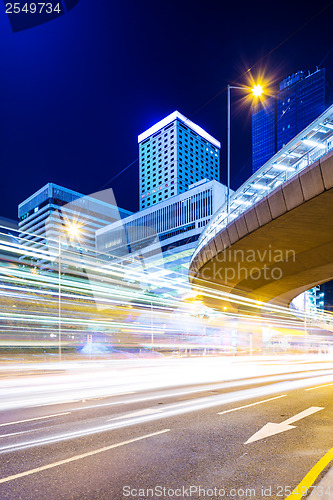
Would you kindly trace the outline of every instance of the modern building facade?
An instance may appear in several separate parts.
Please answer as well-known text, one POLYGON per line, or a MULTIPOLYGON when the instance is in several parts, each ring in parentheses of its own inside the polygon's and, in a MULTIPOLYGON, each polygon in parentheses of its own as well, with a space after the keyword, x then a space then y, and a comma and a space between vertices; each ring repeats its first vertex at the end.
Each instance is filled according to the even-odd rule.
POLYGON ((139 150, 139 201, 140 210, 148 208, 175 195, 185 192, 191 184, 204 179, 220 181, 220 142, 213 137, 200 127, 176 111, 171 114, 138 136, 139 150))
POLYGON ((5 217, 0 216, 0 232, 8 234, 13 234, 17 235, 18 229, 18 222, 15 220, 9 219, 5 217))
POLYGON ((284 79, 280 84, 277 94, 252 107, 252 165, 254 173, 260 167, 322 113, 333 101, 332 90, 325 75, 325 69, 317 69, 314 73, 306 75, 302 70, 284 79))
POLYGON ((97 252, 107 253, 114 256, 120 262, 131 265, 136 258, 147 265, 152 261, 161 268, 167 269, 169 278, 183 273, 187 281, 187 277, 189 262, 201 233, 213 214, 226 200, 226 187, 215 180, 202 180, 191 185, 187 191, 169 198, 155 205, 142 210, 122 220, 100 229, 96 232, 96 246, 97 252))
POLYGON ((65 238, 64 230, 67 223, 77 223, 80 230, 79 246, 88 250, 95 250, 95 234, 96 230, 122 217, 126 217, 132 213, 90 196, 85 196, 77 192, 52 183, 48 183, 21 203, 18 208, 19 226, 22 245, 39 250, 46 245, 53 246, 57 244, 59 235, 65 238))
POLYGON ((0 267, 2 262, 2 261, 9 262, 17 262, 18 258, 15 248, 18 244, 18 225, 17 221, 16 221, 0 216, 0 267))

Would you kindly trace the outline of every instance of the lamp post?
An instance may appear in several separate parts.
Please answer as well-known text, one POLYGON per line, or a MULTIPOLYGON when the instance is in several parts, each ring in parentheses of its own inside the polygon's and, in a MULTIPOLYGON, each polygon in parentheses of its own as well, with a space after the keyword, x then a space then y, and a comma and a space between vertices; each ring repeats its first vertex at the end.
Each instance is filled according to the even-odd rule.
MULTIPOLYGON (((230 96, 230 89, 236 89, 249 92, 249 87, 245 87, 230 85, 228 83, 227 88, 227 214, 229 217, 230 207, 230 149, 231 151, 230 143, 230 117, 231 113, 230 96)), ((263 92, 263 89, 262 85, 258 84, 251 89, 251 91, 255 97, 260 97, 263 92)))
MULTIPOLYGON (((62 361, 62 341, 61 336, 62 338, 61 331, 61 233, 59 230, 58 239, 58 347, 59 361, 62 361)), ((74 222, 70 223, 68 222, 65 226, 65 230, 71 239, 75 238, 79 239, 80 233, 80 226, 74 222)))
POLYGON ((61 362, 62 358, 61 341, 61 243, 60 234, 59 232, 58 239, 58 343, 59 361, 61 362))
POLYGON ((151 351, 154 352, 154 328, 153 311, 153 303, 151 299, 151 319, 150 317, 151 323, 151 351))
POLYGON ((308 353, 308 331, 307 314, 308 310, 307 303, 307 294, 308 293, 304 292, 304 325, 305 343, 305 352, 308 353))

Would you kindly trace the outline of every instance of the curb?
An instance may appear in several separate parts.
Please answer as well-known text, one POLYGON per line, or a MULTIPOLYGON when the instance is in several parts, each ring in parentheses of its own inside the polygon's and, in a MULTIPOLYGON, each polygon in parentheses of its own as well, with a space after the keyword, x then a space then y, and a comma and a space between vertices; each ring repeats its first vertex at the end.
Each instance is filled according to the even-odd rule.
POLYGON ((315 488, 308 498, 311 500, 332 500, 333 496, 333 467, 330 468, 330 469, 319 483, 315 488))

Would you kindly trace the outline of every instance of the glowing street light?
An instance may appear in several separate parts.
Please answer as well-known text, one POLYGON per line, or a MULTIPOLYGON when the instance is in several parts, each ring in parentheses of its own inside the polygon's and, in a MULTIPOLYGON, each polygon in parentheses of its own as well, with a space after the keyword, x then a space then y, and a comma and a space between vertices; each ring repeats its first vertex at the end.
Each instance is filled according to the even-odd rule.
POLYGON ((251 91, 255 97, 259 97, 261 96, 263 92, 263 88, 261 84, 258 84, 254 86, 251 90, 251 91))
POLYGON ((264 90, 262 85, 259 83, 254 85, 252 89, 247 86, 239 86, 227 85, 227 214, 229 217, 230 207, 230 89, 236 89, 244 91, 248 93, 251 91, 255 98, 259 98, 263 94, 264 90))
POLYGON ((73 221, 74 222, 67 222, 65 225, 65 230, 71 239, 75 239, 79 240, 80 239, 81 231, 81 224, 80 226, 77 222, 73 221))
MULTIPOLYGON (((58 241, 58 343, 59 361, 63 360, 62 359, 61 333, 61 233, 59 230, 58 241)), ((70 239, 75 239, 79 240, 81 232, 80 231, 81 226, 75 221, 71 222, 67 220, 64 226, 64 231, 69 235, 70 239)))

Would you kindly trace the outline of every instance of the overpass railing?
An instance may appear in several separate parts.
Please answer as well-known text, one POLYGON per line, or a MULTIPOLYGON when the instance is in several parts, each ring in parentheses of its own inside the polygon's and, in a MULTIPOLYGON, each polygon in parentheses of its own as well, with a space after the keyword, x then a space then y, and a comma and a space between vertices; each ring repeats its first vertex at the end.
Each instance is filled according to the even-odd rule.
POLYGON ((211 220, 202 233, 192 259, 193 260, 203 247, 219 232, 248 209, 286 181, 294 177, 300 172, 333 149, 333 104, 321 115, 279 151, 247 180, 230 198, 229 214, 226 203, 213 215, 211 220))

